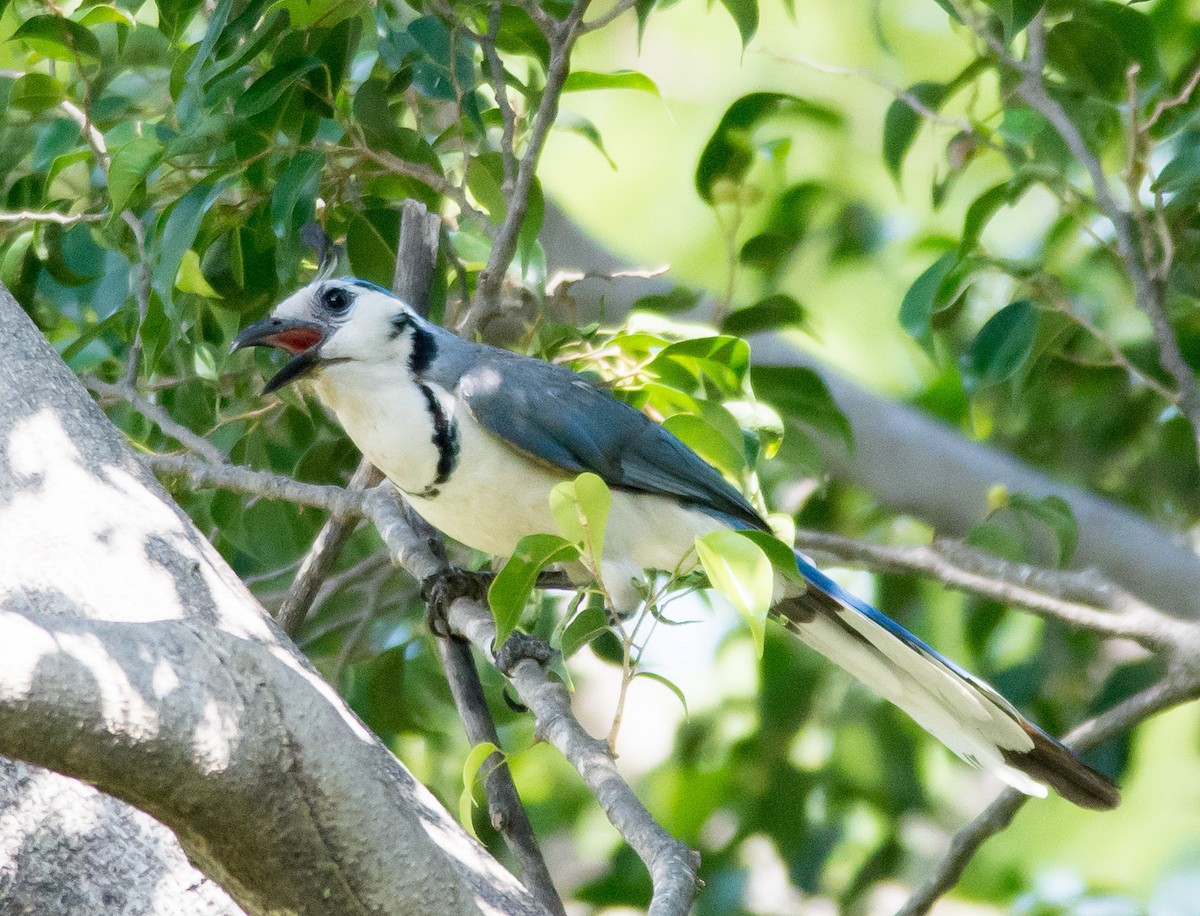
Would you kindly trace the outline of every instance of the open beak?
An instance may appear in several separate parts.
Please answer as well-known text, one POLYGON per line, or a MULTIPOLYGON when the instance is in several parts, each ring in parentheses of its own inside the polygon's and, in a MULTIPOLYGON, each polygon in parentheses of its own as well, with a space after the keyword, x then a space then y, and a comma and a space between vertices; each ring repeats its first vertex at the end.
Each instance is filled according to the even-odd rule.
POLYGON ((285 350, 294 356, 270 379, 264 389, 264 394, 273 392, 313 371, 321 362, 318 351, 325 337, 325 329, 315 323, 294 319, 268 317, 248 326, 240 332, 233 342, 232 351, 254 346, 266 346, 285 350))

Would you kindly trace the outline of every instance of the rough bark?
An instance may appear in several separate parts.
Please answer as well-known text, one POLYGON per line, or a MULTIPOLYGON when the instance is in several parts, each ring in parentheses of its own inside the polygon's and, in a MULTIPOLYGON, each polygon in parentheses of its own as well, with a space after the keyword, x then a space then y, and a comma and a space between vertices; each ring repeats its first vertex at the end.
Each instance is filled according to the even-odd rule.
POLYGON ((138 916, 168 912, 201 916, 242 916, 243 912, 221 888, 194 868, 184 855, 173 833, 148 815, 85 784, 39 767, 0 758, 0 911, 9 916, 61 916, 68 914, 104 914, 108 916, 138 916))
MULTIPOLYGON (((523 888, 468 836, 363 725, 269 620, 218 554, 170 499, 6 291, 0 288, 0 559, 0 754, 82 780, 150 814, 173 830, 189 859, 249 913, 540 913, 523 888)), ((89 881, 85 871, 59 881, 89 881)))

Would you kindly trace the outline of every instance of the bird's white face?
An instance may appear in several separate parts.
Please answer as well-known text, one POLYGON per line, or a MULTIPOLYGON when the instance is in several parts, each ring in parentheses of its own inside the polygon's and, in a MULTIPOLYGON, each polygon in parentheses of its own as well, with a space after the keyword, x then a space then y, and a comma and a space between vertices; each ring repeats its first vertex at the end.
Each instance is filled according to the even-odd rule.
POLYGON ((393 296, 360 280, 316 280, 278 305, 267 318, 244 329, 235 341, 235 348, 266 345, 288 351, 294 358, 266 385, 269 392, 324 367, 353 362, 361 364, 397 363, 403 365, 410 363, 417 336, 424 322, 409 308, 393 296))

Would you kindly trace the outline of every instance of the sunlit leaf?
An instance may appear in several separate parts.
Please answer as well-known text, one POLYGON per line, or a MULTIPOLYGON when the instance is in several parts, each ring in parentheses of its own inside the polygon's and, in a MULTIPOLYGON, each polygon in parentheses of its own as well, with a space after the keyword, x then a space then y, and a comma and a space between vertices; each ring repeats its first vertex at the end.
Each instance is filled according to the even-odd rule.
POLYGON ((500 647, 515 628, 536 584, 539 572, 550 563, 565 562, 578 558, 579 552, 575 545, 560 536, 549 534, 536 534, 522 537, 512 555, 497 574, 488 591, 488 601, 496 622, 496 646, 500 647))
POLYGON ((606 73, 584 70, 577 70, 570 73, 563 87, 563 92, 573 92, 606 89, 624 89, 645 92, 658 96, 660 95, 658 88, 654 81, 641 72, 630 70, 622 70, 606 73))
POLYGON ((602 560, 605 534, 612 498, 608 487, 598 475, 584 472, 573 480, 561 483, 554 487, 550 495, 550 508, 557 524, 564 537, 580 548, 581 553, 597 561, 602 560))
POLYGON ((27 19, 21 24, 8 40, 21 42, 37 53, 50 59, 74 63, 78 61, 93 63, 100 59, 101 51, 99 41, 89 30, 75 22, 61 16, 51 15, 38 15, 27 19))
POLYGON ((194 250, 189 249, 185 253, 176 276, 175 284, 177 288, 184 292, 191 293, 214 299, 221 299, 220 295, 215 291, 205 278, 201 270, 199 257, 194 250))
POLYGON ((462 772, 462 780, 463 788, 459 798, 459 813, 460 823, 474 838, 479 839, 474 829, 472 813, 474 806, 474 786, 480 770, 487 759, 493 754, 502 754, 497 746, 490 742, 481 742, 473 747, 464 761, 462 772))
POLYGON ((737 609, 747 621, 759 658, 763 652, 766 618, 771 606, 773 587, 773 577, 771 560, 759 545, 738 531, 719 530, 696 538, 695 543, 698 556, 712 586, 737 609))

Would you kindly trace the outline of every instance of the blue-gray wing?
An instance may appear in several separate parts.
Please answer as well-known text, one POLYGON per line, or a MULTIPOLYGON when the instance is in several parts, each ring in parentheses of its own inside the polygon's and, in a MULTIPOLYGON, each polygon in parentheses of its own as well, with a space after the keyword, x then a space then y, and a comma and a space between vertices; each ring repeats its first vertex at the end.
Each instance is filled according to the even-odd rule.
POLYGON ((526 453, 572 473, 594 472, 612 488, 667 496, 742 525, 767 530, 765 522, 741 494, 727 482, 721 474, 662 426, 565 367, 491 348, 482 348, 482 356, 458 380, 458 390, 483 428, 526 453))

